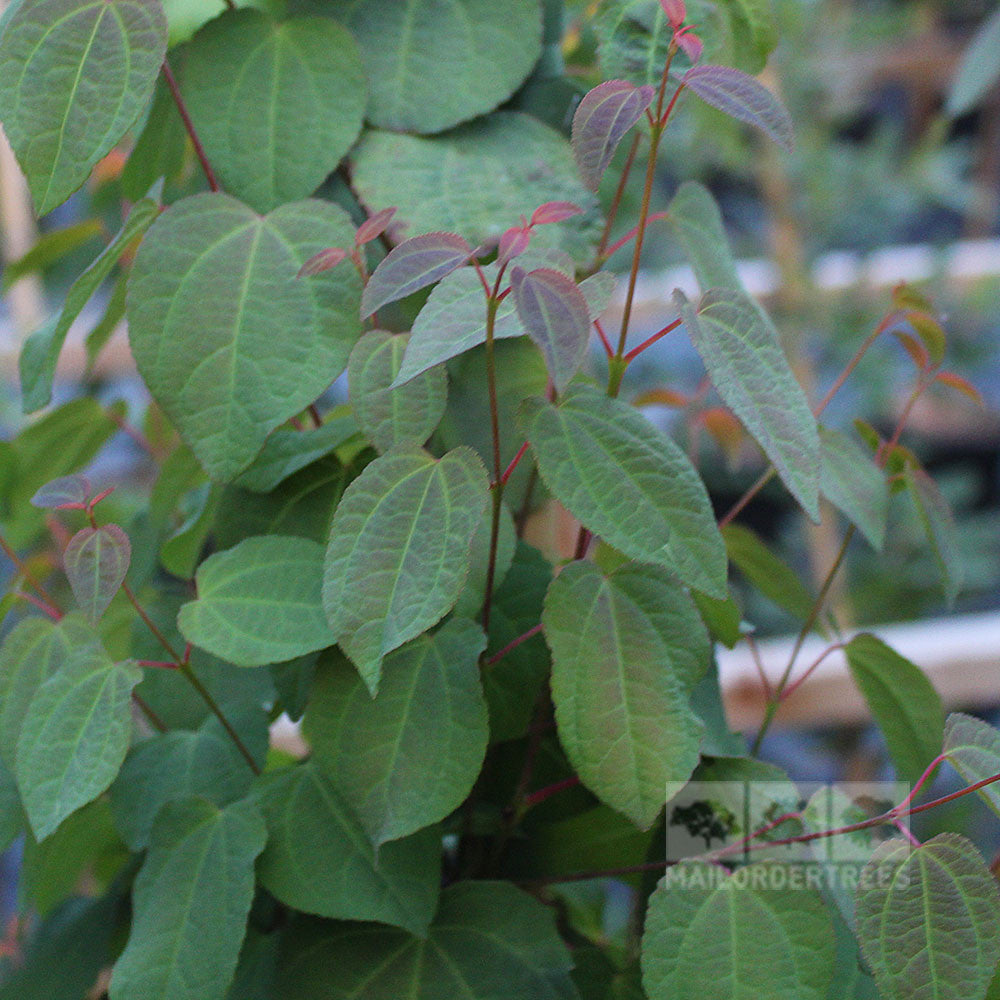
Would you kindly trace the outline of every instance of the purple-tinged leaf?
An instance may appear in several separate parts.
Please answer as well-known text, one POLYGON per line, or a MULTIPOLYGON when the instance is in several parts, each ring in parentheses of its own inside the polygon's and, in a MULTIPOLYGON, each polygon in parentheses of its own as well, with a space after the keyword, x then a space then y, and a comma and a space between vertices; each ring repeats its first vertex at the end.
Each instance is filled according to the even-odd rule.
POLYGON ((620 141, 642 116, 654 97, 655 89, 651 86, 636 87, 625 80, 612 80, 601 84, 585 95, 575 113, 572 128, 572 148, 581 177, 590 189, 596 191, 620 141))
POLYGON ((691 67, 683 78, 683 84, 707 103, 734 118, 759 128, 787 151, 791 151, 794 143, 793 128, 789 114, 777 97, 750 75, 733 68, 713 65, 691 67))
POLYGON ((386 304, 403 298, 436 282, 466 262, 472 255, 472 249, 465 239, 454 233, 436 232, 417 236, 400 243, 384 258, 370 278, 362 296, 361 317, 365 319, 386 304))
POLYGON ((331 270, 348 257, 347 251, 338 247, 331 247, 320 251, 306 261, 297 274, 298 278, 316 275, 331 270))
POLYGON ((528 272, 516 267, 512 275, 512 283, 518 316, 529 335, 540 347, 546 359, 548 369, 556 389, 561 392, 579 368, 586 354, 590 330, 590 315, 586 299, 577 284, 565 274, 553 269, 543 268, 528 272))
POLYGON ((378 238, 385 232, 397 210, 396 207, 390 207, 376 213, 362 223, 357 230, 355 240, 357 247, 362 246, 378 238))
POLYGON ((128 537, 118 525, 110 524, 98 528, 90 527, 84 528, 72 537, 64 553, 64 568, 76 601, 92 621, 96 622, 107 608, 124 581, 130 561, 131 548, 128 537))
POLYGON ((54 479, 40 488, 31 499, 31 504, 39 508, 48 509, 84 509, 91 497, 92 489, 90 481, 83 475, 75 474, 54 479))
POLYGON ((687 56, 692 64, 697 63, 701 58, 703 51, 703 43, 699 36, 688 30, 676 34, 676 40, 678 45, 687 56))
POLYGON ((531 229, 521 226, 509 228, 501 237, 498 248, 497 265, 503 266, 527 250, 531 239, 531 229))
POLYGON ((583 209, 574 203, 567 201, 552 201, 539 206, 532 215, 530 222, 531 226, 546 224, 558 223, 583 213, 583 209))

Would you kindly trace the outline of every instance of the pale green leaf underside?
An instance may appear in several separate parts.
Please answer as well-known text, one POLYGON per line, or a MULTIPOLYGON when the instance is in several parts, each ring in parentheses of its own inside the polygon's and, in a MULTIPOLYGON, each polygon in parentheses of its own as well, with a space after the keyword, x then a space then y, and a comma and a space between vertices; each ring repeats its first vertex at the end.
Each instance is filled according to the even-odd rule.
MULTIPOLYGON (((1000 773, 1000 732, 982 720, 962 713, 951 713, 945 722, 943 751, 948 760, 968 784, 974 784, 1000 773)), ((984 787, 977 792, 1000 817, 1000 789, 996 783, 984 787)))
POLYGON ((383 656, 436 624, 454 606, 468 571, 470 543, 488 499, 488 482, 482 463, 470 448, 456 448, 438 461, 419 449, 401 447, 373 461, 346 491, 333 518, 325 565, 323 603, 335 639, 357 667, 372 693, 377 691, 383 656))
POLYGON ((143 676, 137 666, 131 663, 114 664, 102 648, 93 644, 70 650, 66 658, 37 689, 26 711, 17 743, 15 774, 31 827, 37 840, 43 840, 71 813, 92 800, 112 783, 125 757, 132 733, 130 695, 143 676))
POLYGON ((740 880, 728 876, 722 868, 703 862, 686 862, 670 870, 651 897, 642 945, 643 984, 650 1000, 826 1000, 833 974, 835 954, 831 919, 818 892, 810 888, 777 888, 766 883, 769 875, 790 876, 778 863, 766 862, 742 870, 740 880), (764 889, 754 890, 753 873, 763 876, 764 889))
POLYGON ((665 566, 691 586, 721 599, 726 593, 726 554, 705 487, 683 452, 635 409, 586 385, 572 386, 557 407, 540 399, 525 400, 520 413, 522 431, 529 438, 545 483, 570 512, 596 534, 634 560, 665 566))
POLYGON ((330 646, 335 641, 325 617, 321 597, 323 570, 323 547, 308 539, 273 535, 249 538, 229 550, 215 554, 201 564, 196 574, 197 599, 182 606, 177 623, 186 640, 237 666, 250 667, 285 661, 330 646))
POLYGON ((130 339, 137 366, 148 387, 213 479, 230 480, 250 464, 272 431, 316 399, 344 368, 359 331, 360 280, 352 268, 339 268, 303 281, 295 278, 302 264, 325 246, 353 241, 353 229, 344 211, 328 202, 306 201, 284 205, 262 218, 238 201, 224 194, 201 194, 173 204, 149 230, 136 257, 127 295, 130 339))
POLYGON ((255 802, 245 798, 221 810, 204 798, 192 797, 163 806, 153 827, 150 846, 133 890, 133 916, 129 943, 113 969, 110 1000, 206 1000, 223 997, 234 974, 254 891, 254 861, 264 848, 267 831, 255 802))
POLYGON ((398 839, 444 818, 464 801, 480 772, 489 737, 487 710, 479 677, 478 658, 486 642, 477 624, 452 617, 437 633, 421 635, 385 658, 380 689, 374 700, 354 668, 337 653, 328 657, 317 673, 304 722, 304 732, 312 747, 317 768, 331 779, 359 818, 374 845, 398 839))
POLYGON ((437 133, 490 111, 508 99, 528 75, 541 53, 542 19, 538 0, 451 0, 336 0, 323 8, 349 27, 362 49, 371 89, 367 117, 374 125, 396 131, 437 133))
POLYGON ((892 761, 900 778, 914 783, 940 751, 945 718, 940 697, 922 670, 871 634, 858 634, 844 649, 851 672, 885 738, 892 761))
POLYGON ((1000 935, 996 934, 1000 916, 1000 893, 993 877, 973 844, 956 834, 945 833, 915 849, 904 840, 892 840, 879 847, 860 876, 856 901, 859 938, 864 956, 873 970, 883 1000, 982 1000, 1000 958, 1000 935))
POLYGON ((405 384, 390 388, 399 371, 410 337, 405 334, 393 334, 375 329, 361 337, 349 358, 348 371, 351 403, 360 428, 372 444, 382 453, 397 445, 422 446, 434 431, 443 416, 447 403, 447 375, 443 366, 429 368, 405 384))
POLYGON ((671 794, 667 787, 685 784, 697 764, 703 725, 690 708, 689 692, 709 665, 709 637, 686 590, 661 568, 627 564, 606 577, 595 564, 578 562, 566 567, 549 586, 542 621, 553 658, 552 692, 560 741, 583 782, 599 797, 644 828, 649 827, 671 794))
POLYGON ((335 168, 360 133, 365 109, 366 80, 358 47, 348 31, 327 17, 293 18, 279 22, 253 9, 223 14, 205 26, 189 44, 183 76, 183 93, 195 127, 223 189, 262 212, 311 195, 335 168))
POLYGON ((259 882, 281 901, 304 912, 335 919, 375 920, 405 928, 418 935, 425 932, 432 918, 438 899, 440 831, 433 827, 404 840, 382 845, 377 855, 364 830, 342 797, 311 761, 270 775, 261 781, 257 795, 268 826, 268 844, 258 866, 259 882))
POLYGON ((433 138, 379 131, 368 131, 352 154, 352 183, 362 201, 374 211, 392 204, 399 207, 395 221, 408 223, 410 234, 442 230, 462 234, 473 246, 498 238, 527 208, 549 201, 571 201, 584 208, 584 214, 557 225, 540 226, 532 239, 536 246, 563 249, 581 266, 590 261, 602 228, 598 200, 580 181, 568 142, 554 130, 523 113, 496 112, 433 138))
POLYGON ((277 1000, 314 1000, 320 995, 355 1000, 458 1000, 576 1000, 578 995, 569 975, 574 962, 556 930, 553 911, 507 882, 462 881, 442 892, 440 908, 425 940, 383 927, 355 925, 317 927, 300 936, 281 978, 277 1000))
POLYGON ((27 178, 38 215, 43 215, 64 201, 85 182, 93 166, 114 147, 143 110, 151 96, 167 46, 167 24, 159 0, 23 0, 6 20, 0 42, 0 120, 27 178))

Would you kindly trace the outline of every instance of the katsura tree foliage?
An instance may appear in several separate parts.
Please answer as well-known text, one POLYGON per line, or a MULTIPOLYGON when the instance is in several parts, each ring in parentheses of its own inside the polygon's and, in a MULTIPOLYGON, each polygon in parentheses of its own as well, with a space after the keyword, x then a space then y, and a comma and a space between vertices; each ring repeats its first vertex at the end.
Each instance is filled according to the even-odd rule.
MULTIPOLYGON (((949 507, 904 441, 908 415, 928 390, 975 391, 944 365, 947 341, 930 303, 904 287, 822 398, 810 399, 795 378, 771 319, 741 285, 712 195, 693 181, 676 190, 665 213, 650 212, 657 162, 670 156, 669 125, 704 103, 786 149, 794 143, 789 114, 756 77, 777 39, 766 0, 607 0, 573 16, 597 52, 588 87, 562 67, 564 12, 558 0, 294 0, 257 9, 150 0, 14 0, 0 33, 0 117, 42 215, 68 199, 112 150, 119 151, 122 228, 71 285, 60 310, 25 342, 20 368, 26 427, 2 448, 3 548, 14 567, 0 661, 0 842, 24 835, 20 906, 0 998, 74 1000, 106 991, 111 1000, 569 1000, 573 998, 984 998, 1000 957, 1000 894, 978 850, 960 834, 884 839, 928 807, 922 786, 946 763, 999 813, 1000 734, 970 716, 948 716, 923 672, 874 636, 841 631, 824 601, 851 542, 882 548, 897 499, 915 506, 950 600, 961 583, 949 507), (756 755, 779 706, 816 668, 797 654, 812 632, 843 652, 910 794, 876 815, 800 802, 786 775, 756 755), (712 649, 753 639, 729 583, 736 572, 800 623, 799 640, 753 741, 727 728, 712 649), (87 348, 93 358, 122 316, 150 404, 144 416, 87 395, 54 406, 53 376, 69 328, 105 282, 113 287, 87 348), (814 592, 737 515, 775 477, 810 519, 827 503, 843 522, 843 547, 814 592), (898 345, 913 359, 912 391, 894 431, 833 429, 820 419, 863 355, 898 345), (719 442, 756 441, 768 469, 730 512, 716 511, 693 459, 643 409, 659 401, 719 442), (638 342, 633 304, 649 227, 664 226, 691 263, 702 294, 675 293, 658 332, 638 342), (706 389, 691 399, 669 385, 637 397, 628 368, 653 342, 688 337, 705 363, 706 389), (671 858, 663 838, 670 801, 693 779, 758 784, 746 813, 728 798, 683 807, 706 850, 671 858), (90 462, 120 427, 142 444, 158 471, 147 494, 110 487, 90 462), (581 524, 575 548, 556 563, 524 539, 533 509, 557 503, 581 524), (840 842, 863 854, 857 885, 796 879, 797 870, 823 871, 840 842), (269 724, 283 713, 299 721, 309 752, 299 758, 269 745, 269 724), (620 212, 630 172, 644 178, 637 219, 620 212), (326 390, 346 373, 348 403, 334 406, 326 390), (618 250, 631 262, 623 276, 603 267, 618 250), (711 850, 712 836, 728 829, 736 841, 711 850), (616 327, 600 320, 617 293, 616 327)), ((84 242, 73 228, 49 233, 13 278, 84 242)))

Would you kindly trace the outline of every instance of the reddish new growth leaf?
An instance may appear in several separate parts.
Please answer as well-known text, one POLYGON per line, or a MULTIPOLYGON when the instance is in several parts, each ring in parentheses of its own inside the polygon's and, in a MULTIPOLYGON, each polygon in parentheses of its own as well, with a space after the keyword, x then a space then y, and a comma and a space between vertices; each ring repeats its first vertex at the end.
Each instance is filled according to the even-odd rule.
POLYGON ((570 201, 552 201, 539 206, 532 215, 529 225, 533 226, 545 224, 559 223, 582 213, 582 208, 570 201))
POLYGON ((521 254, 528 248, 531 238, 531 230, 529 226, 523 225, 509 228, 500 238, 498 249, 497 264, 502 267, 521 254))
POLYGON ((675 32, 679 30, 683 24, 687 16, 685 0, 660 0, 660 5, 675 32))
POLYGON ((360 247, 380 237, 386 230, 397 210, 396 207, 390 207, 376 213, 362 223, 357 229, 355 239, 356 246, 360 247))
POLYGON ((297 274, 298 278, 316 275, 332 269, 342 262, 348 255, 347 251, 339 247, 325 248, 313 256, 302 266, 297 274))
POLYGON ((907 333, 900 331, 896 331, 895 336, 907 352, 913 362, 919 370, 923 370, 929 366, 929 356, 925 347, 914 337, 907 333))
POLYGON ((791 151, 794 142, 792 122, 786 109, 776 97, 753 77, 734 68, 712 65, 692 67, 684 76, 682 83, 707 103, 734 118, 759 128, 787 151, 791 151))
POLYGON ((964 394, 981 407, 985 405, 979 390, 963 377, 955 373, 948 371, 942 371, 936 375, 935 381, 952 388, 964 394))
POLYGON ((466 262, 473 254, 472 248, 465 239, 454 233, 436 232, 417 236, 400 243, 379 264, 365 288, 361 305, 361 318, 365 319, 386 304, 403 298, 436 282, 466 262))
POLYGON ((688 28, 678 32, 675 35, 676 43, 687 56, 692 64, 699 62, 703 51, 703 44, 700 38, 692 31, 688 28))
POLYGON ((90 481, 84 475, 70 475, 55 479, 40 488, 30 500, 31 504, 41 509, 86 509, 91 497, 92 489, 90 481))
POLYGON ((575 113, 572 128, 572 146, 578 169, 584 182, 593 190, 597 189, 620 141, 642 116, 656 93, 652 86, 636 87, 625 80, 612 80, 601 84, 585 95, 575 113))

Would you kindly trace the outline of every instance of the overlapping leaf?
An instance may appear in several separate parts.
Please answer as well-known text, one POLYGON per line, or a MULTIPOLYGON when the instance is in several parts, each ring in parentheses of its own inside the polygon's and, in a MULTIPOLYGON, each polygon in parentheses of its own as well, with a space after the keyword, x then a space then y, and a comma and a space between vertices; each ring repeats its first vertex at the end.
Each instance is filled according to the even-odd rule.
MULTIPOLYGON (((943 752, 947 755, 947 759, 967 783, 974 784, 1000 774, 1000 732, 982 720, 960 713, 951 713, 945 722, 943 752)), ((982 787, 978 793, 996 814, 1000 815, 1000 788, 996 783, 982 787)))
POLYGON ((182 83, 185 102, 222 188, 262 213, 312 194, 337 165, 360 133, 365 109, 366 83, 361 57, 352 35, 330 18, 290 18, 279 22, 255 10, 230 11, 208 23, 188 45, 182 83))
POLYGON ((357 667, 372 693, 377 692, 383 656, 436 624, 454 605, 468 569, 470 543, 487 501, 488 484, 482 463, 469 448, 454 449, 438 461, 419 449, 400 448, 374 460, 346 491, 333 517, 324 570, 323 604, 335 639, 357 667))
POLYGON ((131 344, 139 370, 151 391, 213 479, 230 480, 249 465, 264 444, 269 433, 316 399, 345 366, 360 329, 357 313, 361 281, 351 268, 342 268, 302 281, 294 277, 304 261, 332 241, 350 244, 354 233, 345 212, 328 202, 308 201, 284 205, 263 218, 235 199, 221 194, 203 194, 174 203, 149 231, 138 252, 129 285, 128 308, 131 344))
POLYGON ((118 525, 110 524, 97 527, 86 527, 71 538, 63 554, 64 568, 76 601, 92 622, 96 622, 104 612, 124 582, 131 558, 131 545, 128 537, 118 525))
POLYGON ((318 672, 303 727, 319 769, 331 779, 360 820, 375 846, 405 836, 444 818, 464 801, 480 772, 488 740, 487 710, 479 677, 478 658, 486 642, 481 630, 470 621, 452 618, 435 633, 421 636, 387 656, 378 696, 373 699, 352 665, 336 654, 329 656, 318 672))
POLYGON ((725 596, 726 554, 703 483, 682 451, 632 407, 608 397, 588 385, 572 386, 557 407, 540 399, 526 400, 521 409, 521 427, 530 441, 544 481, 559 500, 590 529, 633 559, 665 566, 690 585, 718 597, 725 596))
POLYGON ((113 968, 109 997, 114 1000, 222 1000, 235 971, 254 892, 254 861, 264 848, 267 832, 255 802, 246 798, 221 809, 204 798, 192 797, 165 805, 153 825, 150 846, 133 890, 134 913, 128 945, 113 968))
POLYGON ((45 214, 68 198, 87 179, 93 166, 115 146, 142 111, 151 96, 167 45, 167 24, 159 0, 22 0, 6 20, 0 42, 0 121, 24 171, 39 215, 45 214))
POLYGON ((709 665, 709 637, 686 590, 663 569, 628 564, 606 576, 592 563, 577 562, 565 568, 549 587, 542 622, 553 657, 551 686, 560 740, 582 781, 597 795, 645 829, 651 825, 669 796, 668 788, 684 785, 697 763, 703 725, 690 709, 689 692, 709 665))

